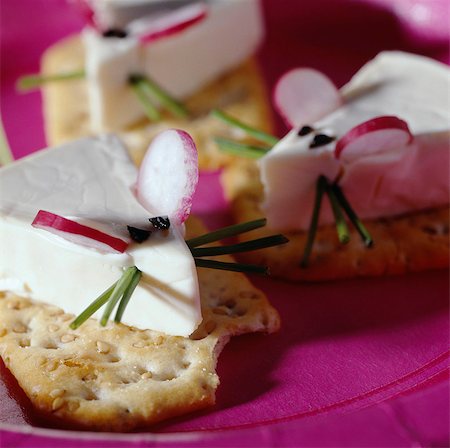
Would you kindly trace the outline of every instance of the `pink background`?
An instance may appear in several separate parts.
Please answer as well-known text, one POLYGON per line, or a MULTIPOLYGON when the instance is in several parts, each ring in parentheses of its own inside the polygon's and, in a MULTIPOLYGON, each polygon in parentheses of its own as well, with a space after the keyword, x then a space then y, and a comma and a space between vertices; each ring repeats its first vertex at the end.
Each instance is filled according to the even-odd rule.
MULTIPOLYGON (((448 410, 448 271, 438 271, 408 276, 347 281, 312 285, 297 285, 255 277, 254 282, 266 292, 281 314, 283 325, 280 333, 270 336, 252 335, 236 338, 227 346, 219 361, 220 385, 216 407, 153 427, 151 432, 102 438, 102 446, 271 446, 445 446, 449 443, 448 410)), ((374 0, 370 1, 330 0, 303 1, 295 0, 266 0, 267 39, 259 55, 269 88, 286 69, 301 65, 321 69, 340 86, 365 62, 384 49, 398 49, 424 54, 448 63, 449 15, 447 0, 374 0)), ((81 29, 82 22, 62 0, 1 0, 1 113, 7 136, 17 158, 45 146, 39 93, 17 96, 12 86, 20 74, 38 71, 41 52, 56 39, 81 29)), ((94 446, 100 443, 97 435, 39 428, 52 425, 39 419, 2 364, 0 387, 0 444, 7 446, 60 446, 63 437, 65 446, 94 446)), ((218 224, 229 219, 215 172, 202 177, 194 208, 212 224, 218 224)), ((278 119, 279 135, 286 131, 278 119)))

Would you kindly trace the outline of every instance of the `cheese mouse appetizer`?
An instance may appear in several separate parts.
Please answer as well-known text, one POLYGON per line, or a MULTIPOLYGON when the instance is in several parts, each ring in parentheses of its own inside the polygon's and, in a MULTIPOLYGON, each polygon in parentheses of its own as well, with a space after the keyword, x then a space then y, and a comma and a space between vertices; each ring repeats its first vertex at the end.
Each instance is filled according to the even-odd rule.
MULTIPOLYGON (((295 69, 281 78, 275 90, 275 105, 293 128, 291 132, 272 147, 244 148, 260 155, 258 163, 261 187, 254 183, 246 194, 261 192, 256 204, 243 203, 244 199, 236 199, 241 219, 250 208, 266 216, 270 227, 296 233, 298 237, 298 256, 295 262, 289 254, 289 261, 294 267, 284 275, 295 278, 317 279, 359 275, 374 275, 445 266, 448 262, 448 218, 445 214, 449 203, 450 112, 447 94, 450 86, 450 72, 447 66, 420 56, 397 52, 384 52, 363 67, 339 92, 323 74, 311 69, 295 69), (334 221, 336 225, 335 236, 328 232, 334 221), (425 223, 416 226, 419 216, 425 223), (402 225, 405 233, 398 237, 402 225), (425 238, 418 238, 417 231, 425 238)), ((236 173, 230 172, 225 179, 229 186, 236 173)))
POLYGON ((80 139, 55 149, 47 149, 0 169, 0 355, 36 407, 49 415, 85 428, 118 431, 146 425, 213 404, 218 381, 215 370, 218 354, 232 335, 253 331, 275 332, 279 325, 278 315, 261 292, 254 288, 241 272, 266 273, 266 267, 235 262, 226 254, 258 249, 288 242, 281 234, 253 241, 249 244, 213 245, 219 240, 264 226, 266 220, 258 220, 228 227, 207 233, 198 221, 185 222, 189 215, 198 177, 197 154, 192 138, 185 131, 169 130, 158 135, 152 143, 138 172, 120 141, 114 135, 80 139))
POLYGON ((167 128, 180 127, 189 131, 200 145, 200 168, 217 168, 229 160, 218 152, 209 140, 211 121, 207 113, 215 107, 228 107, 237 112, 246 112, 253 124, 270 129, 270 117, 266 103, 263 83, 255 64, 249 61, 262 43, 264 32, 262 16, 259 0, 234 1, 222 0, 200 1, 156 1, 152 0, 123 2, 102 0, 94 1, 75 1, 86 18, 87 25, 80 35, 66 39, 54 45, 44 54, 41 75, 21 78, 18 85, 23 89, 43 84, 47 139, 50 144, 57 144, 79 137, 105 131, 119 132, 134 158, 139 164, 149 143, 156 134, 167 128))

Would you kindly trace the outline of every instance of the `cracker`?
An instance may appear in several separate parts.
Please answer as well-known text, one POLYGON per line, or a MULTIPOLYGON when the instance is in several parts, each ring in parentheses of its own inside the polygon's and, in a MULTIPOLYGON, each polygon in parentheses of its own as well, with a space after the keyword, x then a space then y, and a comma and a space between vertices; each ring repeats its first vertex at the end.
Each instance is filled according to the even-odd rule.
MULTIPOLYGON (((151 124, 146 119, 117 134, 126 144, 134 161, 139 164, 150 142, 157 133, 169 128, 180 128, 191 134, 199 149, 199 167, 204 170, 214 170, 234 162, 238 158, 220 151, 211 138, 217 135, 236 137, 235 132, 226 125, 210 115, 209 111, 214 108, 219 108, 234 116, 243 118, 248 124, 268 132, 272 132, 272 116, 266 97, 265 87, 256 63, 252 60, 248 60, 240 66, 206 86, 202 90, 186 100, 185 104, 192 115, 191 119, 176 119, 168 115, 163 115, 163 121, 151 124)), ((47 142, 51 146, 92 134, 89 128, 89 112, 87 106, 86 84, 84 80, 68 80, 46 84, 43 89, 44 111, 47 142)), ((45 53, 42 60, 42 73, 47 74, 77 71, 83 69, 84 63, 83 47, 79 36, 72 36, 61 41, 49 48, 45 53)))
MULTIPOLYGON (((346 246, 338 242, 335 225, 319 226, 316 236, 308 267, 302 269, 299 265, 306 241, 307 232, 293 232, 283 233, 291 240, 288 244, 258 251, 245 253, 240 258, 246 262, 268 265, 272 276, 295 281, 321 281, 347 278, 377 276, 444 268, 449 267, 449 206, 423 211, 395 217, 364 221, 374 241, 372 249, 365 247, 355 229, 350 224, 351 240, 346 246)), ((264 216, 259 207, 263 197, 263 188, 259 180, 258 168, 254 165, 244 164, 228 168, 224 173, 222 179, 226 194, 230 201, 236 223, 256 219, 264 216)), ((266 236, 275 232, 267 227, 242 236, 242 240, 266 236)))
MULTIPOLYGON (((95 319, 90 319, 74 332, 67 326, 75 316, 66 314, 58 308, 7 293, 0 293, 0 355, 36 408, 66 423, 93 430, 124 431, 146 426, 168 418, 213 405, 219 380, 215 371, 218 355, 231 336, 251 332, 273 332, 279 328, 279 317, 262 292, 256 289, 243 274, 206 269, 198 269, 202 304, 203 322, 190 338, 176 337, 152 331, 143 331, 121 324, 111 324, 102 328, 95 319)), ((196 219, 189 221, 189 237, 203 233, 204 228, 196 219)))

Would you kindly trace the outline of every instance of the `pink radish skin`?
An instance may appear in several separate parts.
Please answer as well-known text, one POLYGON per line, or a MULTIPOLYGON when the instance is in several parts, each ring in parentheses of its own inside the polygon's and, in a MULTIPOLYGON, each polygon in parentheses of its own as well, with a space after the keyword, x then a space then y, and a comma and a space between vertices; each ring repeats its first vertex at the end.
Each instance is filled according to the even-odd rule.
POLYGON ((33 227, 48 231, 59 236, 71 242, 90 248, 108 252, 118 252, 122 253, 128 248, 128 243, 120 239, 107 234, 91 227, 86 226, 74 221, 41 209, 37 214, 32 224, 33 227))
POLYGON ((83 18, 85 19, 86 23, 95 29, 99 29, 95 21, 95 14, 88 1, 89 0, 75 0, 74 4, 83 18))
POLYGON ((339 91, 334 85, 331 80, 317 70, 306 68, 297 68, 289 71, 282 76, 278 81, 274 90, 273 99, 276 109, 291 127, 298 127, 304 125, 310 125, 327 114, 337 109, 343 104, 343 99, 339 91))
POLYGON ((198 156, 195 144, 190 135, 182 130, 171 129, 161 133, 153 140, 148 149, 141 165, 138 176, 136 193, 138 201, 154 216, 168 216, 172 224, 180 225, 189 217, 192 204, 192 199, 198 183, 198 156))
POLYGON ((335 157, 345 162, 349 162, 363 156, 376 153, 380 153, 401 147, 412 142, 413 137, 406 122, 395 116, 380 116, 362 123, 354 127, 336 142, 335 151, 335 157))
MULTIPOLYGON (((207 7, 202 3, 194 3, 167 13, 158 18, 149 20, 148 25, 139 39, 142 44, 146 44, 153 42, 162 38, 171 36, 184 30, 204 19, 207 15, 207 7)), ((145 18, 140 24, 145 24, 145 18)))

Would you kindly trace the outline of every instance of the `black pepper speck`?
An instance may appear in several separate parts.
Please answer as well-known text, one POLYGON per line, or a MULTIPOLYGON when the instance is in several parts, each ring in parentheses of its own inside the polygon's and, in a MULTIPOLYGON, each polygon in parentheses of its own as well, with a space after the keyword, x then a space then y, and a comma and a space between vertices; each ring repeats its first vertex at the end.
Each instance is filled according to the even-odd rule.
POLYGON ((124 30, 111 28, 107 30, 102 33, 102 36, 106 38, 123 38, 127 37, 128 33, 125 31, 124 30))
POLYGON ((157 217, 151 218, 149 220, 155 229, 160 230, 166 230, 170 228, 170 221, 168 217, 166 216, 161 216, 157 217))
POLYGON ((145 241, 150 237, 151 233, 151 231, 137 228, 131 226, 127 226, 128 231, 132 240, 138 243, 141 243, 145 241))
POLYGON ((313 131, 314 130, 311 126, 305 125, 298 131, 297 135, 299 136, 303 136, 307 135, 313 131))
POLYGON ((313 140, 309 146, 310 148, 314 148, 318 147, 323 146, 335 140, 335 137, 332 137, 325 134, 319 134, 315 135, 313 140))

